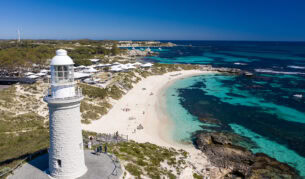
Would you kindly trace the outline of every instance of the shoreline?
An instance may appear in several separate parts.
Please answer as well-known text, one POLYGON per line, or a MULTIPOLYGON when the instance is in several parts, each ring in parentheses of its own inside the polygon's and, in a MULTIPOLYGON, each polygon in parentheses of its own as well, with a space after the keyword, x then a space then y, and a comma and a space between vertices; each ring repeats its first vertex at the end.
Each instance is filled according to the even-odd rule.
POLYGON ((128 139, 134 140, 141 143, 148 142, 161 146, 168 147, 172 147, 178 149, 183 149, 191 152, 192 149, 197 150, 193 145, 191 145, 180 143, 174 140, 170 134, 170 131, 174 128, 173 123, 169 117, 166 110, 165 96, 166 89, 178 80, 193 76, 215 73, 215 71, 187 70, 181 71, 171 72, 161 75, 150 76, 143 79, 139 82, 119 100, 113 102, 113 108, 104 116, 101 119, 94 121, 90 124, 82 125, 85 130, 103 133, 114 133, 118 130, 119 134, 128 135, 128 139), (136 129, 139 125, 143 126, 143 129, 136 129), (128 108, 129 112, 125 112, 121 109, 125 109, 128 108))

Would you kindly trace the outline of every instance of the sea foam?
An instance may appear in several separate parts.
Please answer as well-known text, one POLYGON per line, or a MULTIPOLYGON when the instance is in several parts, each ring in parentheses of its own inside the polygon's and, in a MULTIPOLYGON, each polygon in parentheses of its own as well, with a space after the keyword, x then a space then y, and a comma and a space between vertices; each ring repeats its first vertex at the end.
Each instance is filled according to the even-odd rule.
POLYGON ((300 69, 305 69, 305 67, 304 66, 300 66, 291 65, 286 67, 289 67, 287 68, 300 69))
POLYGON ((305 75, 305 73, 299 72, 290 72, 280 71, 276 71, 268 69, 255 69, 256 72, 263 73, 267 73, 280 74, 295 75, 305 75))

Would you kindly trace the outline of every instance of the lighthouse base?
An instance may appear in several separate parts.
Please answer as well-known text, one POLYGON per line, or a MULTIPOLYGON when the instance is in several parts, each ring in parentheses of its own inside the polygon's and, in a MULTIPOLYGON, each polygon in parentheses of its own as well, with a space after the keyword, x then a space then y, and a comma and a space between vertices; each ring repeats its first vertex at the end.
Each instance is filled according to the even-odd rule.
MULTIPOLYGON (((87 167, 87 171, 78 172, 80 173, 84 172, 84 175, 79 176, 75 176, 75 178, 82 179, 109 179, 107 178, 114 179, 119 179, 122 174, 122 170, 121 165, 117 161, 113 160, 113 156, 109 154, 103 154, 97 155, 93 154, 93 151, 85 150, 84 153, 85 159, 85 163, 87 167)), ((8 178, 13 179, 27 178, 36 179, 57 179, 57 177, 53 177, 48 174, 48 153, 38 157, 30 161, 19 168, 13 172, 13 174, 8 178)), ((65 177, 64 175, 60 177, 65 177)))
POLYGON ((86 166, 85 168, 82 169, 77 172, 72 174, 73 175, 50 175, 48 176, 52 179, 72 179, 79 178, 85 174, 88 170, 86 166))

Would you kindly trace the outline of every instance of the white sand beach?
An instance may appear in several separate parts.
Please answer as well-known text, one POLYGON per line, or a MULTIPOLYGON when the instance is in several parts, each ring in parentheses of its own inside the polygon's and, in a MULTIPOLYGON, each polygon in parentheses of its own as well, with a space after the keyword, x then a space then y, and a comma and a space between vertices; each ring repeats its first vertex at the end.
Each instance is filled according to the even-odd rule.
POLYGON ((128 138, 140 142, 149 142, 160 146, 171 147, 178 149, 184 149, 190 153, 190 161, 199 168, 211 167, 203 153, 190 144, 188 145, 179 143, 171 139, 169 133, 171 125, 171 121, 167 116, 165 110, 163 93, 168 86, 177 80, 185 77, 211 73, 211 72, 196 70, 188 70, 186 71, 171 72, 163 75, 150 76, 142 80, 138 83, 126 94, 118 101, 114 101, 113 108, 104 116, 100 119, 95 121, 88 125, 83 124, 83 129, 103 133, 114 133, 117 131, 121 134, 128 135, 128 138), (145 128, 138 131, 137 127, 141 124, 145 128), (129 111, 122 111, 128 107, 129 111))
POLYGON ((113 108, 104 116, 100 119, 95 121, 88 125, 84 124, 82 129, 103 133, 114 133, 117 131, 121 134, 128 135, 129 138, 138 142, 148 142, 167 147, 182 147, 180 144, 172 140, 167 133, 170 126, 171 126, 170 121, 167 117, 165 110, 163 95, 164 89, 176 80, 190 76, 211 73, 206 71, 194 70, 188 70, 186 71, 171 72, 163 75, 150 76, 142 80, 138 83, 126 94, 118 101, 113 101, 113 108), (141 124, 145 128, 138 131, 137 127, 141 124), (123 109, 128 109, 128 111, 124 111, 123 109))

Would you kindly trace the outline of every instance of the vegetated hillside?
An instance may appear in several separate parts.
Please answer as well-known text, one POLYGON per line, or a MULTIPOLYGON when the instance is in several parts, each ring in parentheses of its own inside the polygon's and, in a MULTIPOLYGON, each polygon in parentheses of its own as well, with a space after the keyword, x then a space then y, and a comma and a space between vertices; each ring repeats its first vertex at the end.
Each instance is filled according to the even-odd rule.
POLYGON ((125 50, 118 48, 115 41, 97 41, 89 40, 67 41, 37 40, 25 40, 18 43, 14 41, 0 41, 0 68, 5 69, 11 69, 18 70, 30 68, 35 64, 39 66, 43 66, 48 65, 49 59, 51 59, 55 54, 56 49, 63 48, 68 50, 69 55, 73 58, 76 65, 91 65, 92 63, 87 59, 98 57, 102 57, 106 55, 115 55, 119 54, 125 50))

